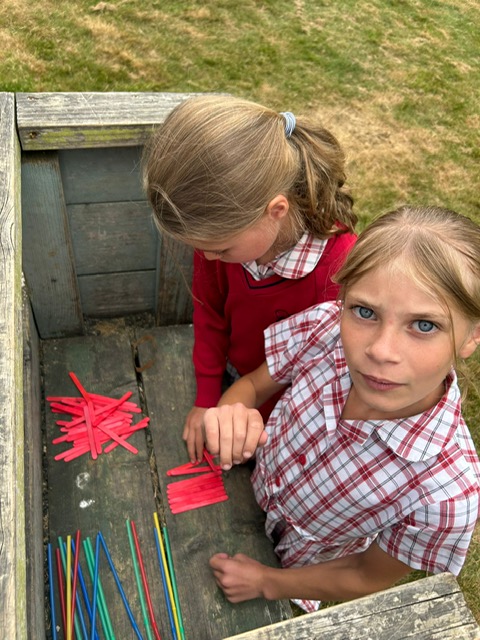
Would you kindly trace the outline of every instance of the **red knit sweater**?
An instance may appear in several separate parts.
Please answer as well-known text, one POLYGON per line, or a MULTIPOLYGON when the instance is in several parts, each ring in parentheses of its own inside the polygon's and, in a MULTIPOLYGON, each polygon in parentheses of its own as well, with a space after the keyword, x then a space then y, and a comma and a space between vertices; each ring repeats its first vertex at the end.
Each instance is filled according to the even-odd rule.
MULTIPOLYGON (((202 253, 195 252, 193 284, 194 302, 194 342, 193 357, 197 386, 195 406, 204 407, 216 406, 221 394, 222 380, 228 358, 241 376, 251 372, 263 363, 265 359, 263 332, 267 326, 321 302, 336 299, 339 287, 331 281, 331 276, 339 269, 357 237, 349 232, 330 238, 316 267, 311 273, 299 279, 287 279, 276 275, 257 281, 239 264, 206 260, 202 253)), ((277 399, 273 398, 261 409, 263 416, 267 418, 277 399)))

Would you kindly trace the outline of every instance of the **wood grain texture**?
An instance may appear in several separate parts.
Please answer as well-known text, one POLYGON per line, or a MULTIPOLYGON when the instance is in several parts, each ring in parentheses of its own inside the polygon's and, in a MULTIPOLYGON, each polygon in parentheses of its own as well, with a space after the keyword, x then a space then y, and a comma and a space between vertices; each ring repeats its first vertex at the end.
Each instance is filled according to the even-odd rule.
POLYGON ((26 565, 25 542, 24 482, 23 384, 22 339, 21 242, 20 172, 20 150, 15 130, 14 94, 0 93, 0 211, 0 637, 20 640, 27 639, 26 608, 26 565))
POLYGON ((24 453, 25 475, 25 530, 26 534, 27 606, 28 638, 43 638, 45 634, 44 593, 44 579, 43 560, 44 556, 43 537, 43 487, 42 466, 43 456, 41 398, 40 360, 40 343, 27 293, 24 289, 23 296, 23 360, 24 382, 24 430, 25 438, 24 453))
POLYGON ((77 276, 132 271, 154 270, 156 266, 157 246, 160 237, 154 225, 150 208, 146 202, 114 202, 110 203, 96 203, 67 206, 75 261, 77 276))
POLYGON ((454 575, 444 573, 403 585, 369 596, 264 628, 231 637, 225 640, 405 640, 479 640, 480 630, 466 604, 454 575))
MULTIPOLYGON (((230 604, 216 585, 208 563, 209 559, 214 553, 222 551, 231 554, 238 552, 246 553, 271 566, 278 566, 278 561, 264 531, 264 515, 256 503, 250 481, 248 467, 238 467, 223 475, 229 501, 175 515, 171 514, 169 508, 165 508, 165 517, 170 536, 187 639, 219 640, 230 635, 282 620, 291 615, 290 605, 282 601, 272 602, 256 600, 235 605, 230 604)), ((184 443, 181 438, 185 416, 193 404, 195 387, 191 356, 193 334, 191 326, 163 327, 138 332, 138 336, 150 338, 138 345, 139 365, 150 365, 141 373, 151 421, 152 436, 161 491, 164 497, 167 484, 178 479, 167 478, 166 470, 188 461, 184 443)))
POLYGON ((168 238, 162 238, 158 245, 159 252, 157 265, 156 298, 156 323, 160 326, 191 323, 193 314, 193 295, 191 289, 193 270, 193 252, 192 248, 168 238))
POLYGON ((115 146, 133 146, 143 144, 154 126, 160 124, 171 110, 187 98, 196 94, 184 93, 163 93, 107 92, 51 93, 16 93, 18 129, 22 148, 28 150, 65 149, 115 146))
POLYGON ((77 334, 82 332, 83 324, 72 246, 57 154, 53 152, 22 154, 22 209, 24 233, 23 266, 37 327, 42 338, 57 337, 77 334))

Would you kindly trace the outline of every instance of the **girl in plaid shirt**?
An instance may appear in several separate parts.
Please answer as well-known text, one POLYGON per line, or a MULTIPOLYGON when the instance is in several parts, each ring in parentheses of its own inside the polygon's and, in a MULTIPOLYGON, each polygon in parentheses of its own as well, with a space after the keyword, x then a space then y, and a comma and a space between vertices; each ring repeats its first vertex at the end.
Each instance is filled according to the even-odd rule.
POLYGON ((478 515, 480 487, 480 465, 475 447, 461 414, 461 401, 454 365, 473 354, 480 339, 480 228, 469 219, 442 208, 403 207, 374 221, 359 239, 336 278, 341 288, 341 301, 320 304, 266 329, 266 362, 226 390, 217 408, 207 410, 204 419, 208 449, 219 457, 224 470, 257 454, 252 480, 256 498, 266 513, 266 532, 275 543, 283 568, 269 568, 246 556, 220 553, 210 559, 215 578, 229 600, 236 602, 258 597, 294 599, 307 610, 315 610, 321 600, 348 600, 386 588, 412 570, 460 573, 478 515), (265 427, 257 406, 274 393, 284 391, 265 427))
MULTIPOLYGON (((334 136, 316 122, 288 113, 280 113, 238 98, 217 95, 191 98, 172 111, 148 145, 145 162, 145 181, 157 224, 162 233, 192 246, 195 250, 193 283, 194 315, 194 344, 193 357, 197 386, 195 405, 187 416, 183 433, 191 461, 202 458, 204 445, 202 421, 206 408, 216 405, 221 395, 225 370, 237 377, 256 369, 265 359, 263 332, 267 326, 317 303, 337 298, 338 287, 331 279, 355 241, 354 229, 356 218, 352 211, 352 199, 344 187, 344 154, 334 136)), ((277 398, 273 398, 260 409, 265 420, 268 416, 277 398)))

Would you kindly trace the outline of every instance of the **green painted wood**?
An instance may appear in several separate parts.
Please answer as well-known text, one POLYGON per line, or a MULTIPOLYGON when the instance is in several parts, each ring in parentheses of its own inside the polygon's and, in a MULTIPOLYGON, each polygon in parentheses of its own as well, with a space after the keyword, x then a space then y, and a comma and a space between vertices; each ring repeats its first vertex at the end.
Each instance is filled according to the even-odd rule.
POLYGON ((14 95, 10 93, 0 93, 0 206, 0 637, 22 640, 27 638, 26 605, 25 517, 23 496, 24 476, 24 462, 22 344, 21 241, 20 172, 20 149, 15 130, 14 107, 14 95))
POLYGON ((169 238, 163 238, 158 245, 159 252, 158 259, 156 287, 156 324, 161 325, 170 325, 191 323, 193 314, 193 295, 191 291, 191 286, 193 270, 193 251, 191 247, 184 245, 169 238))
POLYGON ((70 236, 61 180, 57 153, 25 153, 22 158, 22 204, 23 226, 23 267, 38 329, 42 338, 63 336, 82 333, 83 323, 80 305, 70 236))
MULTIPOLYGON (((170 637, 153 532, 155 503, 145 431, 135 433, 129 441, 140 451, 136 456, 120 447, 94 460, 87 455, 70 462, 54 461, 54 456, 62 450, 64 445, 52 445, 51 441, 60 431, 54 420, 61 418, 47 407, 46 415, 49 512, 48 517, 50 541, 56 546, 58 536, 74 535, 78 527, 83 537, 90 537, 94 546, 96 533, 101 530, 106 540, 137 623, 145 636, 125 522, 128 517, 135 522, 139 535, 157 621, 163 638, 170 637)), ((46 395, 79 395, 68 375, 69 370, 75 372, 87 391, 119 398, 127 391, 133 391, 132 401, 140 403, 130 341, 127 334, 115 334, 46 341, 44 345, 44 389, 46 395)), ((104 556, 101 555, 100 574, 117 640, 127 640, 135 637, 104 556)), ((87 572, 85 557, 81 553, 82 571, 87 572)))
POLYGON ((114 203, 98 203, 67 206, 77 273, 79 276, 86 275, 155 269, 156 263, 157 246, 159 235, 153 223, 151 210, 146 202, 116 202, 114 203))
MULTIPOLYGON (((224 475, 229 501, 175 515, 166 507, 165 516, 170 536, 187 638, 216 640, 278 621, 292 615, 288 603, 256 600, 235 605, 230 604, 216 585, 208 564, 209 558, 216 552, 223 551, 232 554, 240 551, 276 567, 277 562, 273 549, 264 532, 264 516, 255 501, 249 478, 249 470, 245 467, 235 469, 224 475)), ((195 385, 191 362, 192 328, 184 325, 141 330, 137 332, 138 340, 139 365, 146 367, 142 375, 149 413, 152 423, 152 436, 160 487, 164 497, 167 484, 178 479, 167 478, 166 473, 168 469, 188 461, 184 444, 181 437, 185 417, 194 400, 195 385)))
POLYGON ((366 640, 474 640, 480 639, 480 629, 467 606, 454 575, 444 573, 415 581, 369 596, 264 628, 231 637, 225 640, 366 640))
POLYGON ((27 588, 27 625, 29 638, 41 638, 45 636, 44 574, 43 521, 43 490, 42 461, 43 457, 41 399, 40 360, 40 346, 31 308, 26 291, 23 291, 23 367, 24 383, 23 387, 24 403, 24 420, 25 514, 27 588))
POLYGON ((123 148, 81 149, 64 150, 59 152, 59 158, 66 204, 83 204, 107 202, 124 202, 145 201, 145 194, 143 190, 140 172, 140 167, 142 148, 138 147, 123 148))
POLYGON ((20 139, 23 150, 35 150, 119 146, 134 146, 143 144, 154 126, 160 124, 171 110, 187 98, 196 94, 182 93, 159 93, 111 92, 53 93, 17 93, 17 120, 20 139))
POLYGON ((139 312, 153 311, 154 307, 155 285, 155 270, 131 272, 80 276, 78 280, 82 302, 82 308, 85 316, 96 318, 115 317, 139 312))

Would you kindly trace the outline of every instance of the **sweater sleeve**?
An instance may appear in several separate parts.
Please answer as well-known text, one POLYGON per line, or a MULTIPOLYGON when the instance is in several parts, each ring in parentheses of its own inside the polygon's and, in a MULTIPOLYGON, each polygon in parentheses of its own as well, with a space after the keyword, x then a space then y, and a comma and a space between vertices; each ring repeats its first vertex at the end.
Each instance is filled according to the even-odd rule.
POLYGON ((225 370, 229 339, 229 331, 224 311, 226 294, 226 283, 221 280, 218 261, 207 261, 200 252, 195 252, 192 290, 194 297, 194 310, 193 314, 194 336, 193 359, 197 388, 195 406, 204 407, 210 407, 216 405, 221 395, 223 374, 225 370))

